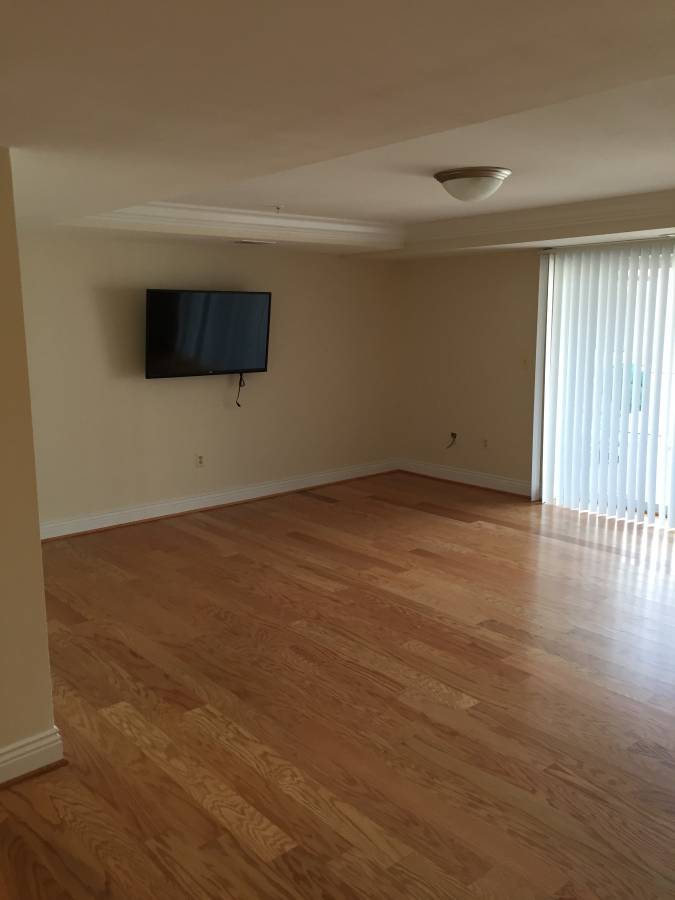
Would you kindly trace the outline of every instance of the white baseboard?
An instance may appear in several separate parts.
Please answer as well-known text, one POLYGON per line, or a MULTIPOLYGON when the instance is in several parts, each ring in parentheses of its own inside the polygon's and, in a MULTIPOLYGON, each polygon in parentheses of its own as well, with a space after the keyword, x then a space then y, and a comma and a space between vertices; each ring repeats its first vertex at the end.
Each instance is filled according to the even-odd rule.
POLYGON ((57 727, 53 726, 49 729, 0 749, 0 785, 59 762, 63 759, 63 748, 61 736, 57 727))
POLYGON ((397 467, 410 472, 446 480, 500 491, 513 494, 530 496, 531 485, 529 481, 514 479, 509 477, 423 461, 410 459, 399 459, 397 467))
POLYGON ((339 468, 327 471, 290 477, 282 480, 262 482, 205 494, 156 502, 145 505, 123 508, 67 519, 41 522, 40 536, 44 539, 120 525, 142 520, 169 516, 184 512, 229 504, 318 486, 324 484, 381 473, 398 467, 396 459, 339 468))
POLYGON ((195 496, 171 499, 138 506, 123 508, 67 519, 42 522, 40 530, 43 539, 90 531, 138 521, 156 518, 289 492, 354 478, 363 477, 397 469, 476 486, 529 496, 531 483, 496 475, 409 459, 394 458, 377 462, 339 468, 327 471, 290 477, 282 480, 262 482, 195 496))

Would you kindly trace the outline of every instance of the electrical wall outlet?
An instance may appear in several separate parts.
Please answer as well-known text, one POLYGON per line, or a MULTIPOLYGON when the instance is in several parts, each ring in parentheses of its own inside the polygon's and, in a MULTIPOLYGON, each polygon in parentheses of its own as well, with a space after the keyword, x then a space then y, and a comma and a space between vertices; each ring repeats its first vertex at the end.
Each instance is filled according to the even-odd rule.
POLYGON ((205 459, 204 455, 200 454, 196 454, 195 459, 195 466, 199 468, 200 467, 204 467, 205 463, 205 459))

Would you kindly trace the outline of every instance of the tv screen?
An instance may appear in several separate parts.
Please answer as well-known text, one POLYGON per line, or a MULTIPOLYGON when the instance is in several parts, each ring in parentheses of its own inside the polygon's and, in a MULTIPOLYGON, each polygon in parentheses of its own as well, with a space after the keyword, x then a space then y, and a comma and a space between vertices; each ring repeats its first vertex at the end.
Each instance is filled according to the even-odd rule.
POLYGON ((271 297, 270 293, 255 292, 157 290, 151 289, 146 292, 146 378, 153 378, 260 372, 267 370, 268 339, 271 297))

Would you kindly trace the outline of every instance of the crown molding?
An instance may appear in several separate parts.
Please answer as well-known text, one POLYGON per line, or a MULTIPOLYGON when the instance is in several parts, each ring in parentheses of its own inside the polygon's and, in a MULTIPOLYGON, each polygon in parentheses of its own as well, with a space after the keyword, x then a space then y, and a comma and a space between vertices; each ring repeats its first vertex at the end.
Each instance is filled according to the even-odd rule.
POLYGON ((64 224, 97 228, 219 238, 234 241, 246 240, 375 254, 384 257, 418 257, 448 254, 471 250, 546 246, 577 239, 622 239, 627 236, 675 229, 675 190, 670 190, 488 214, 468 216, 402 226, 384 223, 165 202, 155 202, 90 216, 64 224))
POLYGON ((90 216, 65 224, 89 227, 219 237, 223 239, 318 245, 367 250, 384 250, 400 248, 403 244, 403 230, 397 226, 373 222, 265 212, 165 202, 153 202, 146 204, 90 216))
POLYGON ((543 246, 558 241, 589 237, 611 237, 630 233, 673 229, 675 225, 675 190, 629 195, 543 207, 539 207, 416 224, 407 228, 404 247, 393 253, 398 256, 442 255, 463 250, 510 248, 522 246, 543 246))

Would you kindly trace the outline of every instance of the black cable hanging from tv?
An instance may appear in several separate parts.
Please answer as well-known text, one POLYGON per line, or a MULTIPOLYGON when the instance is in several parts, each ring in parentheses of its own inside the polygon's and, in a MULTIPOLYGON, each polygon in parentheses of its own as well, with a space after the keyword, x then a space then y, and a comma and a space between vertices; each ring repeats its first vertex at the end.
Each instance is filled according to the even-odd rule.
POLYGON ((237 407, 241 408, 240 398, 241 388, 247 386, 243 376, 243 373, 239 373, 238 392, 237 390, 236 405, 237 407))

